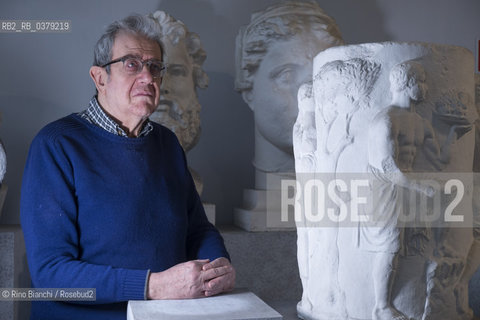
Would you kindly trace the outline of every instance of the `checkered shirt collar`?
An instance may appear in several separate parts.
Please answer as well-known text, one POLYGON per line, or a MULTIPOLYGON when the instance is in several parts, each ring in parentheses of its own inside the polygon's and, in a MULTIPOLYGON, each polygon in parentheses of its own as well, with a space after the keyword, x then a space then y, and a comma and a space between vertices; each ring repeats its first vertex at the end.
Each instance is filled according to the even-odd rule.
MULTIPOLYGON (((128 136, 124 129, 109 116, 105 112, 100 106, 96 96, 93 96, 89 103, 89 107, 84 111, 79 113, 80 116, 88 121, 93 124, 98 126, 111 133, 121 136, 128 137, 128 136)), ((153 130, 153 126, 148 119, 147 119, 138 137, 141 137, 145 136, 153 130)))

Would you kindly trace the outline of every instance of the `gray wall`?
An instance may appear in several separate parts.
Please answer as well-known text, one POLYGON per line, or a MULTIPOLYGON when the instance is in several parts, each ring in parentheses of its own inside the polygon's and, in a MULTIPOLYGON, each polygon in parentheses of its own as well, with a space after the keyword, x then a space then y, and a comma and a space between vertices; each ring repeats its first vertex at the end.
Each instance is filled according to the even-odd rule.
MULTIPOLYGON (((1 0, 0 5, 0 19, 67 19, 72 21, 72 32, 65 34, 14 34, 0 33, 0 110, 3 119, 0 128, 0 135, 7 149, 8 169, 6 180, 9 191, 0 224, 19 224, 19 204, 21 177, 29 145, 36 132, 47 123, 66 115, 83 109, 95 90, 87 72, 92 62, 92 47, 107 23, 133 12, 146 13, 161 9, 181 20, 193 31, 200 35, 208 56, 204 66, 210 78, 210 88, 199 92, 199 98, 203 107, 202 116, 203 133, 199 143, 188 155, 190 163, 205 179, 204 200, 217 204, 217 222, 228 225, 232 220, 233 208, 241 205, 243 189, 254 186, 254 176, 251 160, 253 156, 253 118, 251 112, 238 93, 233 90, 235 36, 240 26, 248 23, 251 13, 279 1, 271 0, 109 0, 105 1, 1 0)), ((426 41, 464 46, 475 52, 476 41, 480 36, 480 0, 319 0, 320 5, 337 21, 347 43, 387 41, 426 41)))

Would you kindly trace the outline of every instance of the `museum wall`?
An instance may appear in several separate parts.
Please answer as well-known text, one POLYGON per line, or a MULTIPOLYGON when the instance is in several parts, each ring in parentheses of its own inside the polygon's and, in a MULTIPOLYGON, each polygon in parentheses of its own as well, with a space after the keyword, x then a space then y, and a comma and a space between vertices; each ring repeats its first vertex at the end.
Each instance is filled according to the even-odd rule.
MULTIPOLYGON (((71 113, 83 110, 94 93, 94 86, 88 74, 92 61, 94 44, 106 25, 133 12, 146 13, 161 9, 183 21, 191 31, 199 34, 207 55, 204 67, 210 79, 209 88, 198 91, 201 106, 202 133, 199 143, 188 154, 189 163, 204 178, 203 200, 217 205, 216 224, 231 224, 234 208, 241 206, 243 190, 254 186, 254 172, 252 164, 254 131, 253 116, 251 111, 238 93, 234 91, 234 67, 235 37, 239 28, 249 22, 251 13, 279 1, 271 0, 140 0, 76 1, 30 0, 16 1, 0 1, 0 20, 41 19, 63 19, 71 21, 72 29, 70 33, 56 34, 0 33, 0 112, 2 119, 0 126, 0 137, 4 143, 7 154, 8 166, 5 182, 9 189, 0 224, 18 224, 21 179, 29 145, 34 136, 45 124, 71 113)), ((320 0, 319 5, 336 20, 347 44, 384 41, 423 41, 463 46, 476 53, 476 43, 480 36, 480 0, 405 0, 401 1, 381 0, 320 0)))

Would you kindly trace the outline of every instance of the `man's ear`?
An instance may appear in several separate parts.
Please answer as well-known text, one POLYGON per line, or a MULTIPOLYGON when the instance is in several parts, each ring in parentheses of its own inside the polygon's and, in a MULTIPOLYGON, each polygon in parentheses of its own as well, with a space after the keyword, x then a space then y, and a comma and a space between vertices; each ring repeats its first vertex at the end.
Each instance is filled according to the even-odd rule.
POLYGON ((105 68, 104 68, 97 66, 92 66, 89 73, 91 77, 95 84, 96 88, 98 92, 104 92, 105 88, 105 84, 108 76, 106 72, 105 68))
POLYGON ((253 99, 253 95, 252 90, 244 90, 246 91, 242 91, 242 96, 244 100, 249 106, 252 111, 253 111, 253 105, 252 107, 251 102, 253 99))

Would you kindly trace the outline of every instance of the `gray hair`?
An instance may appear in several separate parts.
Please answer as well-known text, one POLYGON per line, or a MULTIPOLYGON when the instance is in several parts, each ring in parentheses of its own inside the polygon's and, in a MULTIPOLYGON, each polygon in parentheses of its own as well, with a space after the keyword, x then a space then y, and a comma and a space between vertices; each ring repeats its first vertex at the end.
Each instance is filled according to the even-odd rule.
MULTIPOLYGON (((119 32, 127 32, 139 35, 153 41, 157 42, 163 54, 164 51, 161 37, 161 29, 155 19, 150 15, 133 14, 124 18, 124 19, 115 21, 109 25, 104 33, 97 42, 94 48, 94 55, 93 66, 101 66, 111 61, 112 57, 112 50, 115 38, 119 32)), ((107 74, 111 70, 108 65, 106 68, 107 74)))
POLYGON ((307 30, 315 32, 322 36, 322 40, 327 44, 334 46, 344 44, 339 30, 333 18, 327 15, 318 5, 315 1, 302 2, 290 1, 271 6, 263 11, 255 13, 252 16, 250 24, 242 28, 237 36, 236 43, 236 70, 235 89, 238 91, 244 91, 251 90, 253 85, 253 76, 267 52, 270 45, 275 42, 290 39, 300 32, 307 30))
POLYGON ((413 86, 417 82, 419 77, 425 78, 425 71, 422 65, 415 61, 411 60, 396 65, 390 70, 389 81, 390 79, 391 88, 396 91, 400 91, 413 86))
POLYGON ((170 15, 163 11, 157 11, 152 15, 157 21, 161 28, 162 38, 168 38, 173 45, 177 45, 182 39, 184 39, 187 52, 192 59, 193 75, 193 79, 195 86, 203 89, 207 88, 209 79, 206 73, 203 69, 202 66, 206 58, 206 53, 202 46, 199 35, 193 32, 188 31, 186 25, 181 21, 174 18, 170 15))

